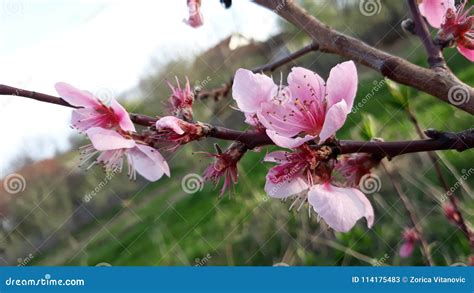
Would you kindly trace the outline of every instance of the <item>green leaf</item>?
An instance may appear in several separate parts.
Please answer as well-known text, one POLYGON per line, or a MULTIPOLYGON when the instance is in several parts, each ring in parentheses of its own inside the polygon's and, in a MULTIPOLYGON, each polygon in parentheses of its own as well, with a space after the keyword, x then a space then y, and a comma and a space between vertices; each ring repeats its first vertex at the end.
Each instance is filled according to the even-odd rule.
POLYGON ((364 113, 362 115, 362 127, 360 135, 365 139, 367 140, 371 140, 372 138, 376 137, 377 130, 376 125, 376 121, 374 117, 370 114, 364 113))
POLYGON ((404 86, 401 85, 385 77, 385 81, 390 92, 393 98, 390 102, 391 105, 397 108, 400 108, 405 109, 409 106, 408 97, 410 93, 410 89, 408 87, 404 86))

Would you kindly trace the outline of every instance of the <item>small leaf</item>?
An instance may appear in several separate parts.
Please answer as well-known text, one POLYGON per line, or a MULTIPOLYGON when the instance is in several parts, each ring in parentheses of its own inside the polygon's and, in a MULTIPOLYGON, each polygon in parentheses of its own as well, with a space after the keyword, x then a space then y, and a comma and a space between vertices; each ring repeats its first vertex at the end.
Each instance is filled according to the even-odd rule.
POLYGON ((395 107, 405 109, 409 106, 408 97, 410 93, 409 88, 405 86, 403 86, 385 77, 385 81, 390 92, 393 98, 393 100, 391 100, 389 104, 390 104, 395 107))
POLYGON ((367 140, 371 140, 372 138, 376 137, 377 131, 376 126, 376 122, 375 118, 371 115, 363 112, 362 117, 362 129, 360 134, 363 138, 367 140))

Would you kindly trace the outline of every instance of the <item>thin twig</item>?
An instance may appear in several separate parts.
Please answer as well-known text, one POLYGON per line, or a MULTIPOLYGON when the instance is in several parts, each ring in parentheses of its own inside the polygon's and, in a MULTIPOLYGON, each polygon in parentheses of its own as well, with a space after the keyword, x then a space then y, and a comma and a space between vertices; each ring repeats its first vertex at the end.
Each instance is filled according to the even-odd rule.
MULTIPOLYGON (((255 73, 272 72, 278 68, 296 60, 297 59, 313 51, 317 51, 319 49, 319 45, 315 42, 312 43, 280 59, 275 61, 258 67, 251 71, 255 73)), ((234 76, 232 76, 229 81, 230 82, 225 83, 219 87, 211 90, 203 90, 198 92, 195 99, 202 99, 213 98, 214 100, 218 100, 223 97, 226 97, 230 91, 233 83, 234 76)))
POLYGON ((403 191, 401 187, 395 179, 393 174, 388 170, 383 162, 380 163, 387 174, 392 184, 392 185, 408 213, 411 222, 420 240, 421 246, 421 250, 424 257, 427 265, 431 266, 435 265, 433 261, 428 243, 424 235, 423 231, 416 213, 416 210, 406 195, 403 191))
MULTIPOLYGON (((466 223, 467 223, 457 203, 457 199, 455 196, 454 192, 452 192, 442 172, 439 162, 440 159, 436 152, 427 152, 428 155, 433 165, 439 182, 443 189, 444 189, 453 209, 457 216, 455 223, 458 227, 463 233, 467 239, 470 246, 471 254, 474 254, 474 237, 473 233, 469 228, 466 223)), ((415 128, 417 133, 421 139, 425 139, 426 137, 422 130, 420 125, 416 116, 409 108, 404 108, 410 120, 415 128)))
POLYGON ((426 51, 428 55, 428 62, 431 68, 440 67, 446 67, 446 63, 440 49, 433 41, 427 25, 421 14, 416 0, 408 0, 408 6, 412 15, 413 20, 414 24, 414 28, 413 32, 420 38, 426 51))
POLYGON ((273 62, 264 65, 256 68, 252 70, 254 73, 265 72, 272 72, 278 68, 287 64, 305 55, 310 52, 319 50, 319 46, 316 42, 312 42, 312 43, 298 50, 291 54, 273 62))

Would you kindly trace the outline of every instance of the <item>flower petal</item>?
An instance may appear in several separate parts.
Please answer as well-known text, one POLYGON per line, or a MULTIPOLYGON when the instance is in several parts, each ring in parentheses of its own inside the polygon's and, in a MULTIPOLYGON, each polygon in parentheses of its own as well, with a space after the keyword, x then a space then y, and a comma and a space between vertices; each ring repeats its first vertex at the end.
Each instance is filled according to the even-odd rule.
POLYGON ((113 111, 114 113, 117 117, 119 121, 119 125, 122 130, 136 132, 135 127, 133 123, 130 118, 129 114, 123 106, 114 99, 112 98, 110 103, 110 107, 113 111))
POLYGON ((56 90, 63 100, 74 106, 81 107, 94 107, 100 105, 100 101, 89 92, 80 90, 64 82, 60 82, 55 84, 56 90))
POLYGON ((342 100, 345 100, 347 107, 347 111, 350 112, 351 111, 356 94, 358 85, 358 76, 356 67, 353 61, 348 61, 339 64, 332 68, 328 77, 326 90, 327 92, 327 110, 331 107, 342 100))
POLYGON ((369 228, 373 225, 374 217, 374 211, 369 201, 362 192, 354 188, 343 188, 334 186, 328 183, 311 186, 308 195, 308 201, 318 215, 322 217, 328 225, 338 232, 346 232, 350 230, 360 218, 365 217, 369 228))
POLYGON ((265 102, 260 105, 260 109, 257 113, 258 118, 261 124, 267 129, 277 132, 281 135, 288 137, 292 137, 298 134, 303 131, 307 128, 304 120, 297 116, 292 113, 292 106, 285 104, 281 105, 270 102, 265 102))
POLYGON ((336 131, 340 129, 344 124, 346 120, 347 114, 348 114, 347 107, 345 100, 341 100, 341 101, 337 103, 330 108, 326 114, 325 120, 319 136, 320 138, 320 142, 324 142, 328 138, 336 133, 336 131))
POLYGON ((400 257, 405 258, 409 257, 413 253, 414 247, 414 243, 412 242, 406 242, 402 244, 399 251, 400 257))
POLYGON ((294 137, 294 138, 283 136, 272 130, 267 129, 266 132, 267 134, 273 142, 277 145, 281 147, 288 148, 295 148, 302 145, 304 143, 311 140, 316 138, 318 136, 306 135, 303 137, 294 137))
POLYGON ((264 161, 267 162, 283 163, 288 162, 288 156, 290 153, 286 151, 276 151, 269 153, 264 157, 264 161))
POLYGON ((266 177, 266 181, 264 189, 268 196, 275 198, 283 199, 302 192, 308 189, 309 186, 303 175, 300 173, 295 174, 292 176, 289 175, 285 180, 275 183, 270 179, 273 173, 277 171, 274 166, 269 171, 266 177))
POLYGON ((169 166, 166 161, 162 155, 155 149, 151 147, 139 144, 137 144, 135 148, 131 149, 129 153, 132 165, 135 170, 145 178, 150 181, 156 181, 162 177, 165 173, 169 178, 170 174, 169 166))
POLYGON ((465 57, 466 57, 469 61, 474 62, 474 50, 466 48, 466 47, 458 45, 457 48, 458 51, 465 57))
POLYGON ((291 72, 288 76, 288 85, 290 89, 292 98, 298 98, 301 100, 312 100, 316 99, 316 102, 322 102, 325 96, 326 89, 325 88, 325 82, 319 75, 312 71, 301 67, 293 67, 291 72))
POLYGON ((132 148, 136 145, 134 140, 125 138, 117 132, 113 130, 106 129, 98 127, 94 127, 87 130, 86 133, 89 138, 93 144, 94 148, 100 151, 113 150, 127 148, 132 148))
POLYGON ((271 78, 262 74, 255 74, 249 70, 240 68, 236 72, 232 88, 233 98, 236 102, 240 110, 244 112, 253 113, 257 112, 263 102, 270 101, 272 92, 276 86, 271 78))
POLYGON ((430 25, 435 28, 440 28, 441 24, 443 23, 446 12, 448 8, 455 8, 454 0, 422 0, 419 6, 420 12, 427 20, 430 25))
POLYGON ((180 135, 184 134, 185 132, 181 127, 179 123, 182 120, 178 118, 173 116, 167 116, 160 118, 156 123, 156 127, 158 130, 163 129, 169 129, 173 130, 176 133, 180 135))

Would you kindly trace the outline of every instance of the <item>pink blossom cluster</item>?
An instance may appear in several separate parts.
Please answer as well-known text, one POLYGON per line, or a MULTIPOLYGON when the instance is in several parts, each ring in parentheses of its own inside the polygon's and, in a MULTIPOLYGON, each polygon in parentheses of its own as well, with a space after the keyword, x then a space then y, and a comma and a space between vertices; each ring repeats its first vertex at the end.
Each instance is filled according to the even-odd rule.
MULTIPOLYGON (((165 159, 159 151, 148 143, 146 136, 138 134, 128 112, 113 97, 107 104, 89 92, 77 89, 67 83, 56 83, 56 89, 62 99, 77 108, 73 111, 71 120, 72 126, 87 135, 92 143, 81 148, 84 162, 96 157, 91 166, 97 163, 102 165, 107 172, 122 170, 124 159, 128 161, 128 174, 131 179, 135 179, 137 172, 149 181, 156 181, 164 175, 170 176, 170 169, 165 159)), ((156 122, 156 136, 165 138, 167 142, 178 144, 191 141, 190 135, 196 135, 197 127, 173 116, 166 116, 156 122)), ((188 83, 184 91, 179 88, 173 88, 173 93, 170 99, 172 106, 180 106, 172 110, 173 112, 180 111, 191 112, 184 110, 192 105, 188 83)))
POLYGON ((439 29, 438 36, 441 40, 449 42, 456 46, 457 50, 470 61, 474 61, 474 16, 472 16, 473 6, 466 9, 467 0, 464 0, 456 9, 455 0, 421 0, 419 7, 421 13, 432 27, 439 29))
POLYGON ((325 158, 315 146, 333 138, 336 132, 343 126, 352 107, 357 90, 358 78, 356 67, 352 60, 337 65, 332 69, 326 83, 318 74, 301 67, 294 67, 287 78, 288 86, 276 85, 271 78, 262 74, 257 74, 245 69, 239 69, 235 75, 233 87, 233 97, 246 118, 246 122, 268 135, 277 146, 290 149, 286 151, 275 151, 266 155, 265 161, 276 163, 269 171, 266 177, 265 192, 271 197, 282 199, 292 197, 305 198, 314 211, 334 230, 344 232, 349 231, 359 219, 366 217, 369 228, 373 225, 374 211, 368 199, 357 187, 361 177, 369 171, 377 163, 368 154, 352 157, 345 157, 338 162, 330 158, 325 158))
MULTIPOLYGON (((246 122, 263 135, 267 135, 277 146, 287 149, 271 152, 265 156, 265 161, 275 163, 266 176, 265 192, 271 197, 282 199, 293 197, 302 198, 335 231, 348 232, 360 218, 366 218, 369 227, 373 226, 374 212, 368 199, 358 188, 359 182, 378 162, 368 154, 346 155, 336 160, 335 156, 329 156, 321 144, 333 141, 336 133, 344 124, 351 110, 357 90, 358 78, 356 67, 352 60, 337 65, 332 69, 326 82, 316 73, 301 67, 294 67, 288 77, 288 86, 276 85, 270 77, 243 69, 237 70, 233 85, 233 97, 241 111, 245 114, 246 122)), ((192 121, 193 94, 187 81, 185 88, 171 86, 172 93, 170 97, 171 115, 160 118, 145 131, 137 132, 127 111, 113 98, 107 104, 87 91, 82 91, 64 83, 57 83, 56 88, 61 97, 76 108, 72 115, 72 126, 87 135, 92 143, 81 148, 86 161, 96 158, 91 165, 100 164, 108 171, 122 170, 124 158, 128 163, 128 175, 135 180, 137 172, 150 181, 156 181, 164 175, 170 176, 169 166, 157 147, 173 150, 182 145, 203 137, 206 131, 202 123, 192 121)), ((221 177, 225 178, 221 194, 238 181, 237 163, 248 149, 246 145, 236 142, 225 151, 218 150, 217 154, 207 154, 217 160, 205 170, 204 178, 218 183, 221 177)))

